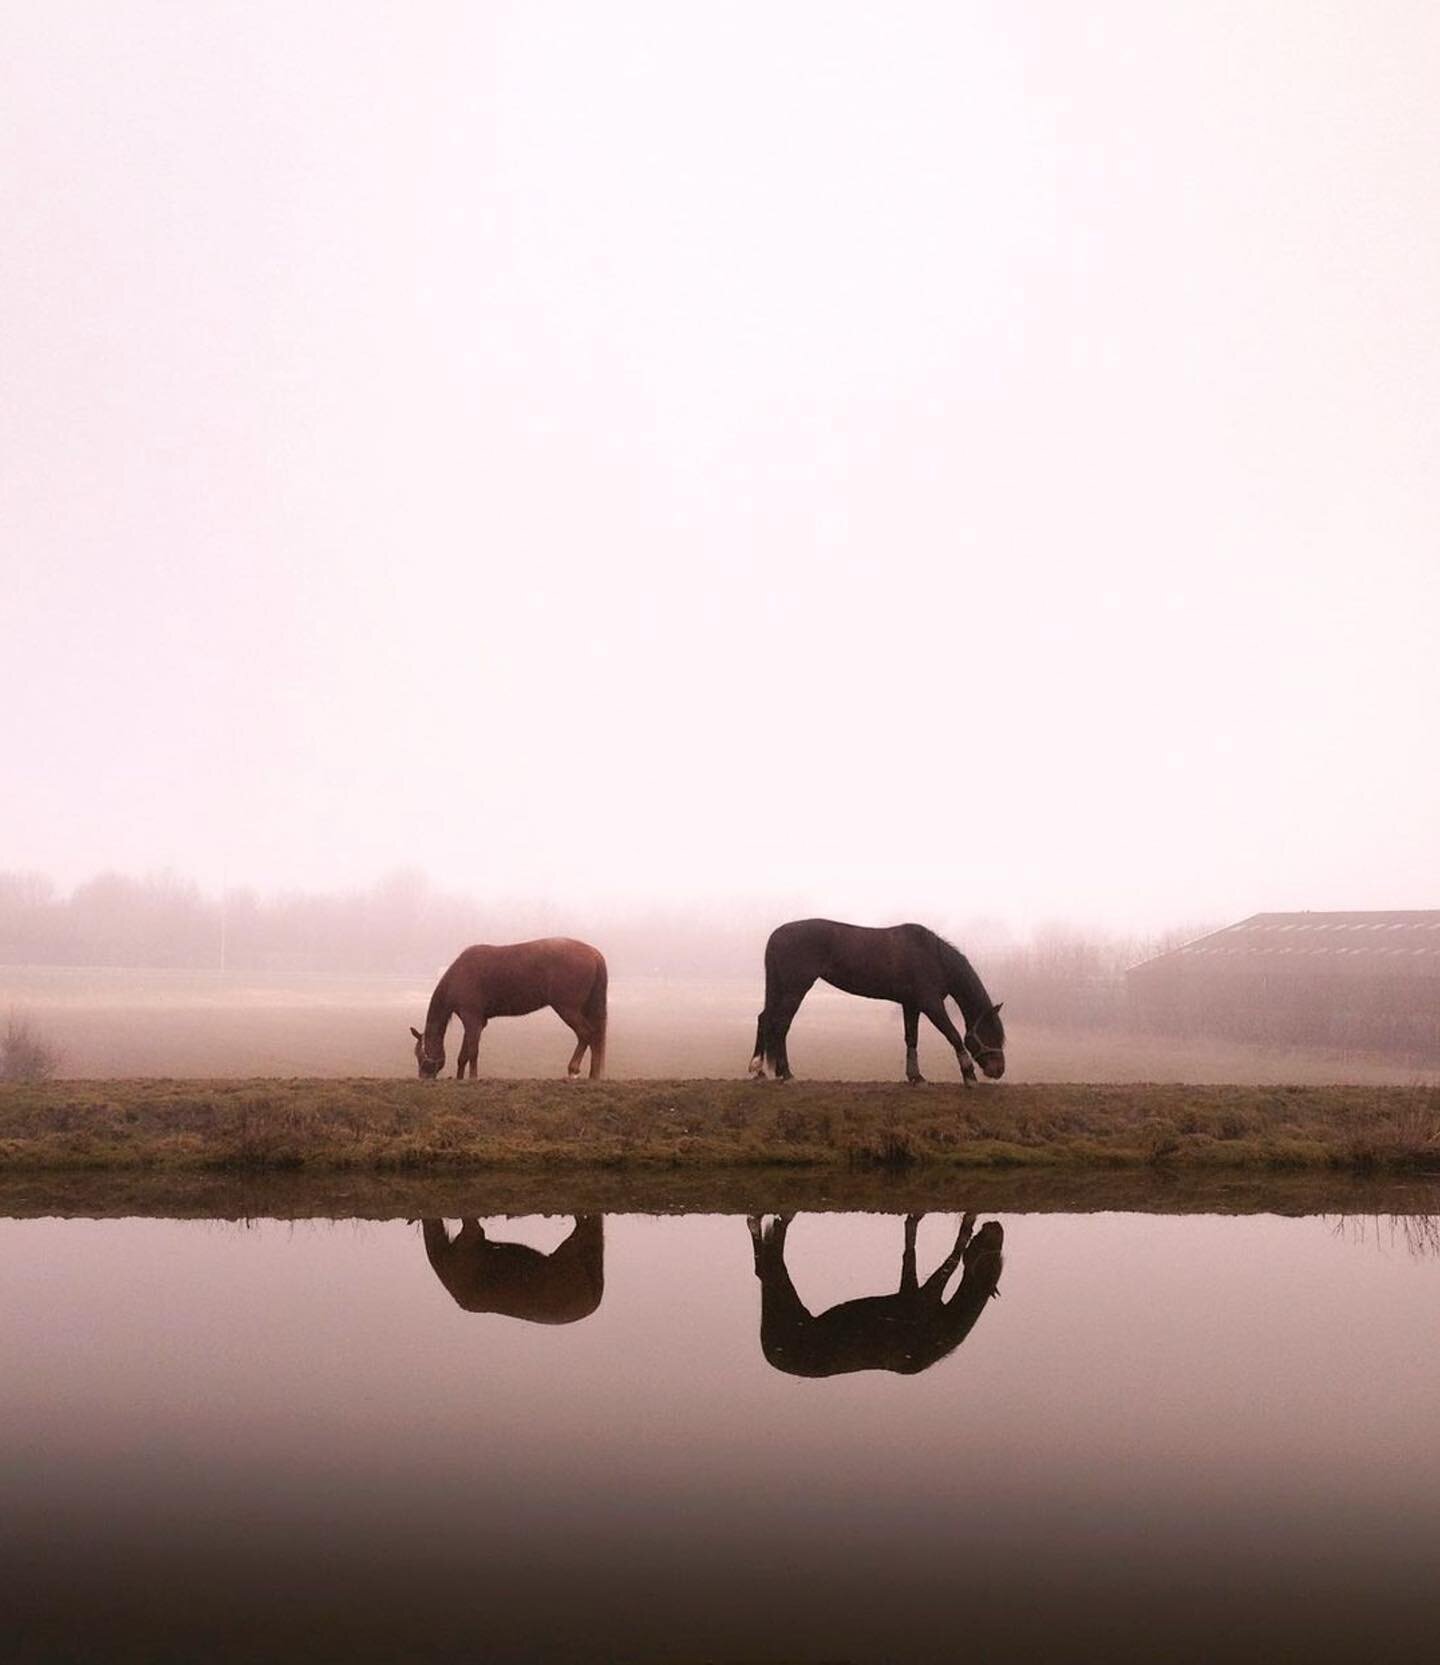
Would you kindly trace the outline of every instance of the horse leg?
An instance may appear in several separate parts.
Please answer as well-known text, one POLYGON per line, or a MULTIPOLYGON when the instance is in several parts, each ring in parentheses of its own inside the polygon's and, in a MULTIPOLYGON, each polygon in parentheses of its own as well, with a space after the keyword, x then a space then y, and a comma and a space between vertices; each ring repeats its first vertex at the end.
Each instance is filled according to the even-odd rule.
POLYGON ((784 1264, 786 1234, 794 1216, 778 1214, 767 1228, 764 1215, 746 1217, 752 1242, 757 1276, 766 1277, 768 1269, 777 1261, 787 1284, 789 1280, 784 1264))
POLYGON ((578 1079, 582 1062, 589 1043, 583 1034, 577 1029, 577 1045, 567 1065, 567 1079, 578 1079))
POLYGON ((919 1006, 906 1002, 902 1007, 903 1013, 906 1054, 906 1076, 910 1085, 923 1084, 924 1078, 920 1071, 918 1063, 918 1038, 919 1006))
POLYGON ((813 983, 813 977, 798 988, 784 991, 773 1004, 768 1002, 765 1016, 766 1052, 778 1080, 791 1079, 787 1043, 788 1032, 800 1005, 813 983))
POLYGON ((765 1070, 765 1012, 762 1010, 758 1017, 756 1035, 752 1058, 748 1067, 750 1075, 756 1079, 763 1079, 765 1070))
POLYGON ((591 1020, 589 1044, 590 1054, 589 1075, 590 1079, 596 1079, 604 1075, 606 1052, 606 1038, 607 1020, 603 1017, 597 1021, 591 1020))
POLYGON ((767 1231, 761 1218, 751 1218, 750 1228, 755 1250, 755 1270, 761 1286, 760 1342, 763 1356, 779 1368, 786 1368, 786 1361, 803 1360, 807 1356, 806 1343, 813 1317, 798 1296, 785 1260, 785 1234, 790 1218, 781 1215, 767 1231))
POLYGON ((773 936, 765 955, 765 1002, 757 1022, 755 1050, 749 1067, 752 1076, 763 1077, 766 1064, 772 1067, 777 1079, 788 1079, 790 1075, 785 1042, 789 1027, 800 1004, 815 980, 815 972, 805 973, 804 965, 789 964, 777 953, 773 936))
MULTIPOLYGON (((591 1025, 579 1009, 555 1007, 556 1012, 576 1036, 577 1044, 567 1066, 567 1079, 577 1079, 586 1050, 592 1046, 593 1034, 591 1025)), ((594 1064, 594 1055, 592 1050, 592 1076, 597 1073, 594 1064)))
POLYGON ((943 1298, 944 1288, 959 1265, 972 1236, 976 1217, 973 1212, 967 1212, 962 1219, 952 1251, 926 1281, 924 1288, 926 1294, 931 1294, 937 1299, 943 1298))
POLYGON ((910 1214, 905 1217, 900 1295, 917 1293, 918 1286, 916 1265, 918 1224, 923 1216, 919 1214, 910 1214))
POLYGON ((486 1020, 482 1017, 462 1018, 464 1033, 457 1061, 457 1079, 464 1079, 468 1068, 470 1078, 474 1079, 477 1074, 477 1062, 480 1039, 486 1020))
POLYGON ((923 1008, 925 1015, 934 1026, 954 1048, 965 1085, 972 1086, 976 1080, 976 1071, 962 1037, 955 1027, 944 1005, 943 997, 936 1002, 927 1005, 923 1008))

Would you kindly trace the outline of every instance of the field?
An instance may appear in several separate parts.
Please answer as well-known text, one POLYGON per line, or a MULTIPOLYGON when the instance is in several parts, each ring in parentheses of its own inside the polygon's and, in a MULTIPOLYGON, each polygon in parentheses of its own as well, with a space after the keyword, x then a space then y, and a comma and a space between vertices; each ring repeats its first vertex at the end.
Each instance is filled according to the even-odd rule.
MULTIPOLYGON (((88 1079, 278 1077, 403 1079, 415 1075, 409 1025, 422 1023, 430 985, 423 981, 235 977, 189 972, 86 971, 0 968, 0 1019, 11 1012, 35 1025, 59 1050, 63 1076, 88 1079)), ((1127 1035, 1110 1029, 1068 1030, 1041 1028, 1007 1006, 1007 1083, 1168 1081, 1201 1084, 1426 1084, 1437 1077, 1373 1058, 1127 1035)), ((701 983, 616 975, 611 984, 608 1074, 617 1079, 741 1078, 750 1055, 761 991, 756 982, 701 983)), ((789 1055, 800 1079, 889 1082, 904 1075, 899 1009, 817 987, 808 997, 791 1033, 789 1055)), ((553 1013, 490 1024, 479 1055, 481 1076, 498 1079, 559 1078, 574 1040, 553 1013)), ((958 1082, 958 1070, 947 1046, 922 1022, 921 1065, 935 1083, 958 1082)), ((454 1024, 450 1040, 451 1062, 459 1036, 454 1024)))
POLYGON ((1070 1032, 1011 1025, 1007 1080, 963 1090, 949 1048, 922 1031, 926 1087, 906 1087, 898 1015, 891 1007, 816 991, 792 1031, 791 1058, 801 1078, 786 1084, 745 1080, 757 992, 749 986, 623 981, 611 999, 610 1079, 570 1084, 561 1079, 571 1038, 552 1013, 494 1023, 484 1037, 479 1082, 416 1082, 407 1026, 422 1016, 428 989, 407 982, 225 979, 184 974, 10 972, 0 1000, 58 1047, 62 1077, 47 1084, 0 1087, 0 1201, 13 1208, 75 1207, 84 1212, 231 1197, 282 1184, 339 1206, 421 1209, 413 1188, 473 1199, 478 1184, 497 1210, 541 1204, 569 1210, 583 1191, 594 1206, 815 1206, 884 1195, 888 1206, 966 1206, 979 1195, 1099 1197, 1238 1198, 1263 1175, 1271 1198, 1284 1175, 1301 1185, 1310 1208, 1356 1176, 1440 1174, 1440 1089, 1433 1080, 1371 1059, 1175 1044, 1108 1031, 1070 1032))

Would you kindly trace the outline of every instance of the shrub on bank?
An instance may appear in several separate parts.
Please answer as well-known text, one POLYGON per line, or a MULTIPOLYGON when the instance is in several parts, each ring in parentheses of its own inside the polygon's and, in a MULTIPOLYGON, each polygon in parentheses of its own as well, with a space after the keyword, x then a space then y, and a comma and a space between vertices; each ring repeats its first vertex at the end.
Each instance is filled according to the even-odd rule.
POLYGON ((44 1082, 56 1076, 60 1062, 60 1054, 28 1021, 11 1015, 0 1039, 0 1082, 44 1082))

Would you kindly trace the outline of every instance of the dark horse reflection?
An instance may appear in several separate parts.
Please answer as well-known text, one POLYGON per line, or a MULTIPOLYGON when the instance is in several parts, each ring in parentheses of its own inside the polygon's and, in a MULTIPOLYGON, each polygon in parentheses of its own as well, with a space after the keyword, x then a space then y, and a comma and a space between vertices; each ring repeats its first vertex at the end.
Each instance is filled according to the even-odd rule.
POLYGON ((477 1219, 465 1219, 452 1239, 443 1220, 427 1219, 421 1223, 427 1256, 437 1276, 459 1306, 470 1312, 495 1313, 536 1323, 558 1325, 576 1322, 597 1310, 603 1294, 604 1216, 576 1216, 574 1228, 562 1243, 548 1254, 521 1243, 491 1240, 477 1219))
POLYGON ((993 1220, 974 1232, 975 1215, 964 1215, 952 1250, 923 1284, 917 1279, 916 1236, 921 1215, 906 1216, 899 1292, 851 1300, 814 1315, 801 1303, 785 1262, 786 1235, 793 1216, 779 1216, 768 1225, 755 1216, 749 1220, 756 1274, 761 1284, 761 1346, 769 1364, 791 1375, 819 1378, 871 1369, 916 1375, 948 1355, 964 1340, 991 1298, 997 1295, 1003 1260, 1003 1228, 993 1220), (948 1302, 944 1288, 963 1261, 963 1276, 948 1302))

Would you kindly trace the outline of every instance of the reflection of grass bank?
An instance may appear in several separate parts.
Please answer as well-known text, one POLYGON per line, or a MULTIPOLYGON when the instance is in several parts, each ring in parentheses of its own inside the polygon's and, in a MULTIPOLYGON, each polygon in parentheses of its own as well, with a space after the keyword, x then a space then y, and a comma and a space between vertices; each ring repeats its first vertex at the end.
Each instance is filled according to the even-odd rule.
POLYGON ((969 1209, 995 1214, 1125 1212, 1314 1215, 1428 1223, 1440 1217, 1440 1177, 1353 1174, 1335 1170, 1192 1169, 1169 1173, 1151 1167, 987 1168, 918 1164, 902 1171, 761 1166, 493 1167, 483 1170, 208 1170, 168 1168, 0 1170, 0 1216, 399 1219, 586 1213, 962 1212, 969 1209))
POLYGON ((0 1171, 95 1169, 370 1171, 623 1168, 694 1169, 775 1166, 810 1170, 1066 1168, 1070 1169, 1440 1171, 1440 1088, 1320 1087, 1001 1085, 975 1088, 813 1082, 645 1081, 568 1084, 554 1081, 255 1081, 65 1082, 0 1088, 0 1171))

